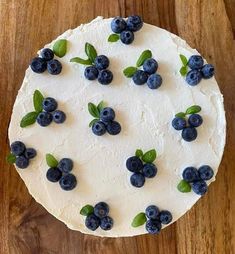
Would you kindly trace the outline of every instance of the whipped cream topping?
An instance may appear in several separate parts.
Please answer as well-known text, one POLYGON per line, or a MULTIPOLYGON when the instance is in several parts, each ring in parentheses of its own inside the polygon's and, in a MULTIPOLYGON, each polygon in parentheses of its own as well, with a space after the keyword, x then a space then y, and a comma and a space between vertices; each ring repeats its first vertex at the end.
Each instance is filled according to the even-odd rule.
MULTIPOLYGON (((155 204, 161 209, 166 209, 172 212, 173 218, 172 223, 188 211, 200 197, 193 192, 187 193, 180 193, 176 187, 181 178, 182 170, 188 166, 198 167, 204 164, 208 164, 213 168, 216 175, 223 153, 225 142, 225 129, 226 125, 223 99, 215 78, 203 80, 196 87, 190 87, 179 73, 181 65, 179 54, 183 54, 188 57, 199 52, 191 48, 178 36, 146 23, 140 31, 135 33, 135 41, 130 45, 125 45, 120 42, 108 43, 107 38, 112 32, 110 28, 111 19, 105 19, 98 17, 90 23, 68 31, 57 38, 64 38, 68 40, 68 47, 67 54, 60 60, 64 68, 60 75, 54 76, 47 73, 37 74, 27 69, 22 86, 19 91, 14 106, 9 131, 10 142, 21 140, 29 147, 34 147, 38 153, 37 157, 31 161, 27 169, 17 169, 32 196, 54 216, 65 223, 70 228, 84 233, 111 237, 132 236, 146 233, 145 226, 135 228, 131 227, 132 220, 136 214, 145 210, 148 205, 155 204), (66 122, 60 125, 53 123, 49 126, 44 128, 37 124, 24 128, 20 128, 20 121, 25 114, 33 110, 33 93, 37 88, 46 96, 54 97, 58 102, 60 110, 64 111, 67 116, 66 122), (85 66, 68 62, 71 58, 77 56, 86 58, 84 48, 86 41, 94 45, 98 53, 108 56, 110 61, 110 69, 114 75, 113 82, 107 86, 102 85, 95 81, 85 80, 84 73, 85 66), (163 78, 162 86, 156 90, 149 89, 147 85, 139 86, 134 85, 133 81, 122 74, 124 68, 135 64, 141 52, 149 48, 159 65, 158 72, 163 78), (130 183, 131 172, 126 169, 125 163, 127 158, 134 155, 136 148, 140 148, 145 151, 155 148, 158 154, 155 164, 159 170, 156 177, 147 180, 142 188, 135 188, 130 183), (102 100, 116 111, 116 120, 123 126, 120 134, 116 136, 106 135, 99 137, 94 135, 88 125, 92 118, 88 112, 87 107, 88 101, 97 104, 102 100), (74 162, 73 174, 77 177, 78 185, 74 190, 66 192, 61 189, 58 183, 51 183, 46 178, 47 166, 45 158, 46 153, 52 153, 56 158, 61 159, 65 157, 71 158, 74 162), (181 139, 181 132, 174 130, 170 124, 175 114, 194 104, 200 105, 202 109, 203 124, 198 129, 198 138, 190 144, 181 139), (114 220, 114 227, 109 231, 98 229, 94 232, 89 230, 85 226, 85 217, 79 214, 80 209, 87 204, 95 205, 98 201, 106 201, 110 207, 110 215, 114 220)), ((54 41, 44 47, 52 47, 54 41)), ((215 176, 210 182, 215 180, 215 176)))

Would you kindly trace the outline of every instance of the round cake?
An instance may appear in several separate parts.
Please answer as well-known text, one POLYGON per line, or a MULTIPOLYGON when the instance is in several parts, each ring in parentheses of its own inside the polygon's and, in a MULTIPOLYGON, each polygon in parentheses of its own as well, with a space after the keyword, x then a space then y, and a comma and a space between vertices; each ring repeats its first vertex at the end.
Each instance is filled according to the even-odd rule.
MULTIPOLYGON (((46 208, 53 216, 62 221, 71 229, 98 236, 117 237, 138 235, 147 233, 145 222, 152 215, 145 216, 145 209, 150 205, 158 207, 159 211, 170 211, 172 217, 166 224, 161 220, 163 228, 177 220, 189 210, 204 193, 199 181, 209 185, 215 178, 224 151, 226 122, 222 95, 214 77, 200 78, 196 85, 188 80, 196 77, 192 74, 185 76, 190 70, 195 71, 190 59, 192 55, 200 55, 197 51, 188 46, 186 42, 177 36, 163 29, 145 23, 135 31, 133 41, 128 44, 131 29, 126 29, 125 35, 115 30, 113 19, 105 19, 98 17, 90 23, 65 32, 45 47, 55 50, 55 58, 62 66, 62 72, 52 64, 42 73, 36 73, 39 63, 27 69, 23 83, 18 93, 13 110, 9 130, 10 143, 20 141, 36 150, 37 154, 24 169, 16 167, 17 171, 35 200, 46 208), (45 127, 44 122, 37 119, 35 124, 34 113, 38 116, 42 110, 38 104, 41 94, 46 98, 54 98, 58 104, 58 109, 65 113, 66 119, 57 114, 62 124, 57 124, 56 121, 45 127), (56 168, 55 157, 58 161, 64 158, 70 158, 73 162, 72 173, 76 180, 72 179, 74 186, 67 190, 56 181, 54 170, 51 182, 48 171, 49 167, 56 168), (90 231, 86 215, 93 213, 93 207, 100 202, 105 202, 109 208, 109 215, 113 220, 110 227, 99 227, 90 231), (93 66, 94 49, 100 55, 107 56, 109 61, 108 68, 112 73, 102 73, 97 66, 99 74, 98 79, 88 76, 96 72, 86 70, 87 66, 93 66), (146 82, 145 76, 137 76, 137 69, 150 68, 143 65, 143 61, 150 57, 156 60, 158 66, 155 77, 160 79, 146 82), (115 111, 115 126, 109 130, 105 122, 99 121, 99 107, 104 108, 103 104, 115 111), (197 174, 202 178, 190 181, 191 175, 184 171, 188 167, 198 169, 197 174), (183 137, 186 128, 197 131, 197 135, 188 140, 188 133, 183 137), (206 165, 214 170, 210 177, 202 172, 206 165), (143 170, 145 164, 151 164, 155 171, 143 170), (194 115, 201 115, 196 120, 198 126, 192 127, 194 115), (136 161, 142 163, 141 169, 135 170, 136 161), (111 75, 108 84, 104 84, 106 75, 111 75), (31 117, 21 119, 30 112, 34 112, 31 117), (145 84, 135 84, 145 78, 145 84), (101 133, 104 127, 106 133, 101 133), (135 161, 130 164, 130 158, 135 161), (173 123, 175 118, 179 119, 173 123)), ((102 115, 112 113, 108 111, 102 115)), ((106 62, 102 57, 101 62, 106 62)), ((68 184, 64 179, 64 185, 68 184)), ((62 170, 65 177, 66 172, 62 170)))

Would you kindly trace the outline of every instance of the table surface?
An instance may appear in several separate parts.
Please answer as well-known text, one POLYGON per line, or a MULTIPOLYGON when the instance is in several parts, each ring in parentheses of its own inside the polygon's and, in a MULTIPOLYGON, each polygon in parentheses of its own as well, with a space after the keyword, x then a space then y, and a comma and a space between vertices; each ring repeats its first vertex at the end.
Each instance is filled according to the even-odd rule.
POLYGON ((198 253, 229 254, 235 253, 235 140, 234 136, 235 132, 235 70, 235 0, 139 0, 133 1, 125 0, 0 0, 0 120, 0 140, 1 144, 0 171, 0 254, 50 254, 54 253, 67 254, 100 254, 139 254, 156 254, 160 253, 169 254, 179 253, 184 254, 198 253), (226 116, 228 125, 227 130, 227 144, 216 182, 211 185, 208 194, 204 197, 184 216, 171 226, 163 230, 160 235, 154 236, 147 235, 129 238, 110 239, 93 237, 70 230, 61 222, 57 220, 32 198, 13 166, 6 164, 5 157, 9 150, 7 130, 15 97, 23 79, 25 70, 30 60, 40 48, 66 30, 87 22, 99 15, 106 17, 119 15, 126 16, 132 14, 138 14, 142 16, 145 22, 159 26, 181 36, 193 47, 197 48, 206 59, 216 67, 216 77, 225 99, 226 116))

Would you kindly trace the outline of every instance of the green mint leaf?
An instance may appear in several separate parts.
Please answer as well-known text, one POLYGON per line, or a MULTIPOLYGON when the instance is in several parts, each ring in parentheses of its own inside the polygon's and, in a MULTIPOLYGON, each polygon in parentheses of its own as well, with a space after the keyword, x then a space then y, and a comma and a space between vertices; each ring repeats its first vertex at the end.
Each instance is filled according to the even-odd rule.
POLYGON ((183 66, 187 66, 188 62, 187 58, 184 56, 184 55, 180 54, 180 58, 183 65, 183 66))
POLYGON ((55 55, 61 58, 61 57, 65 56, 65 55, 67 51, 67 40, 65 39, 61 39, 57 41, 56 41, 53 46, 53 51, 55 55))
POLYGON ((16 161, 16 156, 14 154, 10 153, 9 153, 6 158, 6 161, 10 164, 14 164, 16 161))
POLYGON ((92 206, 88 204, 89 205, 86 205, 83 207, 82 208, 80 211, 80 214, 84 216, 87 216, 93 213, 94 209, 93 206, 92 206))
POLYGON ((177 186, 177 189, 181 192, 186 193, 191 191, 191 185, 187 182, 185 180, 181 180, 177 186))
POLYGON ((186 114, 184 112, 180 112, 176 114, 175 117, 185 118, 186 114))
POLYGON ((145 153, 144 154, 142 157, 142 160, 146 163, 151 163, 156 159, 157 153, 156 155, 156 151, 157 150, 153 149, 149 151, 148 151, 145 153))
POLYGON ((120 35, 113 33, 115 34, 111 34, 108 38, 108 42, 115 42, 119 40, 120 39, 120 35))
POLYGON ((39 113, 42 112, 43 108, 43 104, 42 106, 44 98, 42 94, 39 90, 35 90, 34 94, 33 95, 33 102, 35 111, 39 113))
POLYGON ((92 103, 88 103, 88 110, 91 115, 96 118, 99 118, 100 116, 100 114, 98 108, 92 103))
POLYGON ((39 113, 34 111, 35 112, 31 112, 25 115, 22 119, 20 123, 20 127, 22 127, 23 128, 33 124, 36 122, 36 119, 39 113))
POLYGON ((89 127, 92 127, 94 123, 95 123, 100 120, 97 118, 96 118, 94 119, 89 123, 89 127))
POLYGON ((150 50, 146 50, 142 52, 139 58, 136 63, 137 68, 138 67, 142 66, 145 60, 152 57, 152 52, 150 50))
POLYGON ((147 220, 145 213, 141 212, 142 213, 137 214, 134 218, 131 224, 132 227, 138 227, 144 224, 147 220))
POLYGON ((179 72, 180 72, 181 75, 184 76, 187 74, 188 70, 187 66, 182 66, 179 72))
POLYGON ((86 43, 85 46, 85 52, 88 57, 92 63, 94 63, 96 56, 97 58, 97 54, 96 50, 93 45, 92 45, 88 43, 86 43))
POLYGON ((105 106, 105 105, 104 101, 102 101, 98 104, 97 108, 99 112, 100 113, 103 109, 105 106))
POLYGON ((141 149, 137 149, 135 153, 135 157, 136 156, 140 158, 143 156, 143 151, 141 149))
POLYGON ((73 62, 78 63, 84 65, 92 65, 92 61, 91 63, 90 59, 84 59, 77 57, 75 57, 71 59, 70 58, 70 62, 73 62))
POLYGON ((201 111, 201 107, 197 105, 194 105, 190 107, 186 110, 186 114, 193 114, 197 113, 201 111))
POLYGON ((128 67, 123 70, 123 73, 126 77, 131 78, 135 73, 138 69, 135 67, 131 67, 133 66, 129 67, 128 67))
POLYGON ((51 154, 46 154, 46 161, 48 166, 52 168, 57 167, 58 163, 57 159, 51 154))

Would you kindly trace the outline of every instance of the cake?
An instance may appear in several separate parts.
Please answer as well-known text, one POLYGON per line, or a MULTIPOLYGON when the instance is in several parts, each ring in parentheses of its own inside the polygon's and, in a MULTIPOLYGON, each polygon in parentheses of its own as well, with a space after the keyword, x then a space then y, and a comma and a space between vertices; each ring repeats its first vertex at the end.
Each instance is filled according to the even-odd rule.
MULTIPOLYGON (((9 139, 11 144, 17 140, 21 141, 28 147, 32 147, 37 151, 37 155, 25 169, 16 168, 32 196, 54 216, 63 222, 71 229, 98 236, 115 237, 133 236, 147 233, 144 223, 137 227, 132 224, 137 214, 143 214, 149 205, 155 205, 161 210, 169 210, 172 218, 164 227, 176 221, 196 203, 201 196, 193 191, 187 190, 191 185, 182 186, 182 174, 185 168, 192 167, 199 168, 203 165, 209 165, 213 170, 213 177, 206 181, 208 185, 214 180, 222 157, 225 143, 225 129, 226 125, 223 98, 215 78, 201 79, 199 84, 193 86, 188 84, 183 72, 188 68, 186 59, 200 54, 179 37, 165 30, 146 23, 134 35, 134 41, 128 45, 121 42, 118 32, 113 34, 111 28, 112 18, 108 19, 98 17, 91 22, 67 31, 44 47, 52 49, 57 41, 66 41, 66 53, 62 51, 62 57, 54 56, 62 64, 62 72, 52 76, 46 71, 40 74, 33 72, 32 67, 27 69, 23 83, 18 93, 13 109, 9 130, 9 139), (35 91, 40 91, 39 95, 55 98, 59 109, 67 115, 62 124, 51 123, 48 127, 43 127, 36 123, 24 128, 20 126, 23 117, 29 112, 34 111, 33 98, 35 91), (113 74, 110 85, 102 85, 97 80, 89 81, 84 76, 85 66, 70 60, 76 57, 87 58, 84 50, 86 43, 94 46, 99 55, 106 55, 110 62, 108 68, 113 74), (149 53, 158 63, 157 72, 163 80, 158 89, 151 89, 146 85, 135 85, 132 78, 124 76, 123 72, 128 66, 134 66, 142 52, 149 53), (115 110, 115 119, 121 126, 116 135, 95 135, 89 125, 93 117, 89 114, 88 105, 97 105, 101 102, 115 110), (137 188, 130 182, 131 173, 127 168, 127 160, 135 154, 143 159, 142 150, 155 152, 149 162, 153 162, 157 169, 153 177, 145 178, 145 183, 137 188), (49 166, 54 159, 71 158, 73 162, 73 171, 76 181, 71 191, 64 191, 59 184, 48 181, 47 174, 49 166), (98 228, 94 231, 86 228, 85 218, 79 211, 88 205, 94 206, 100 202, 106 202, 109 207, 109 213, 114 223, 110 231, 98 228), (203 124, 197 128, 197 136, 191 143, 182 138, 180 131, 176 131, 172 125, 176 114, 191 108, 191 113, 199 113, 203 119, 203 124)), ((189 117, 178 114, 179 118, 189 117)), ((139 185, 138 178, 134 184, 139 185)))

